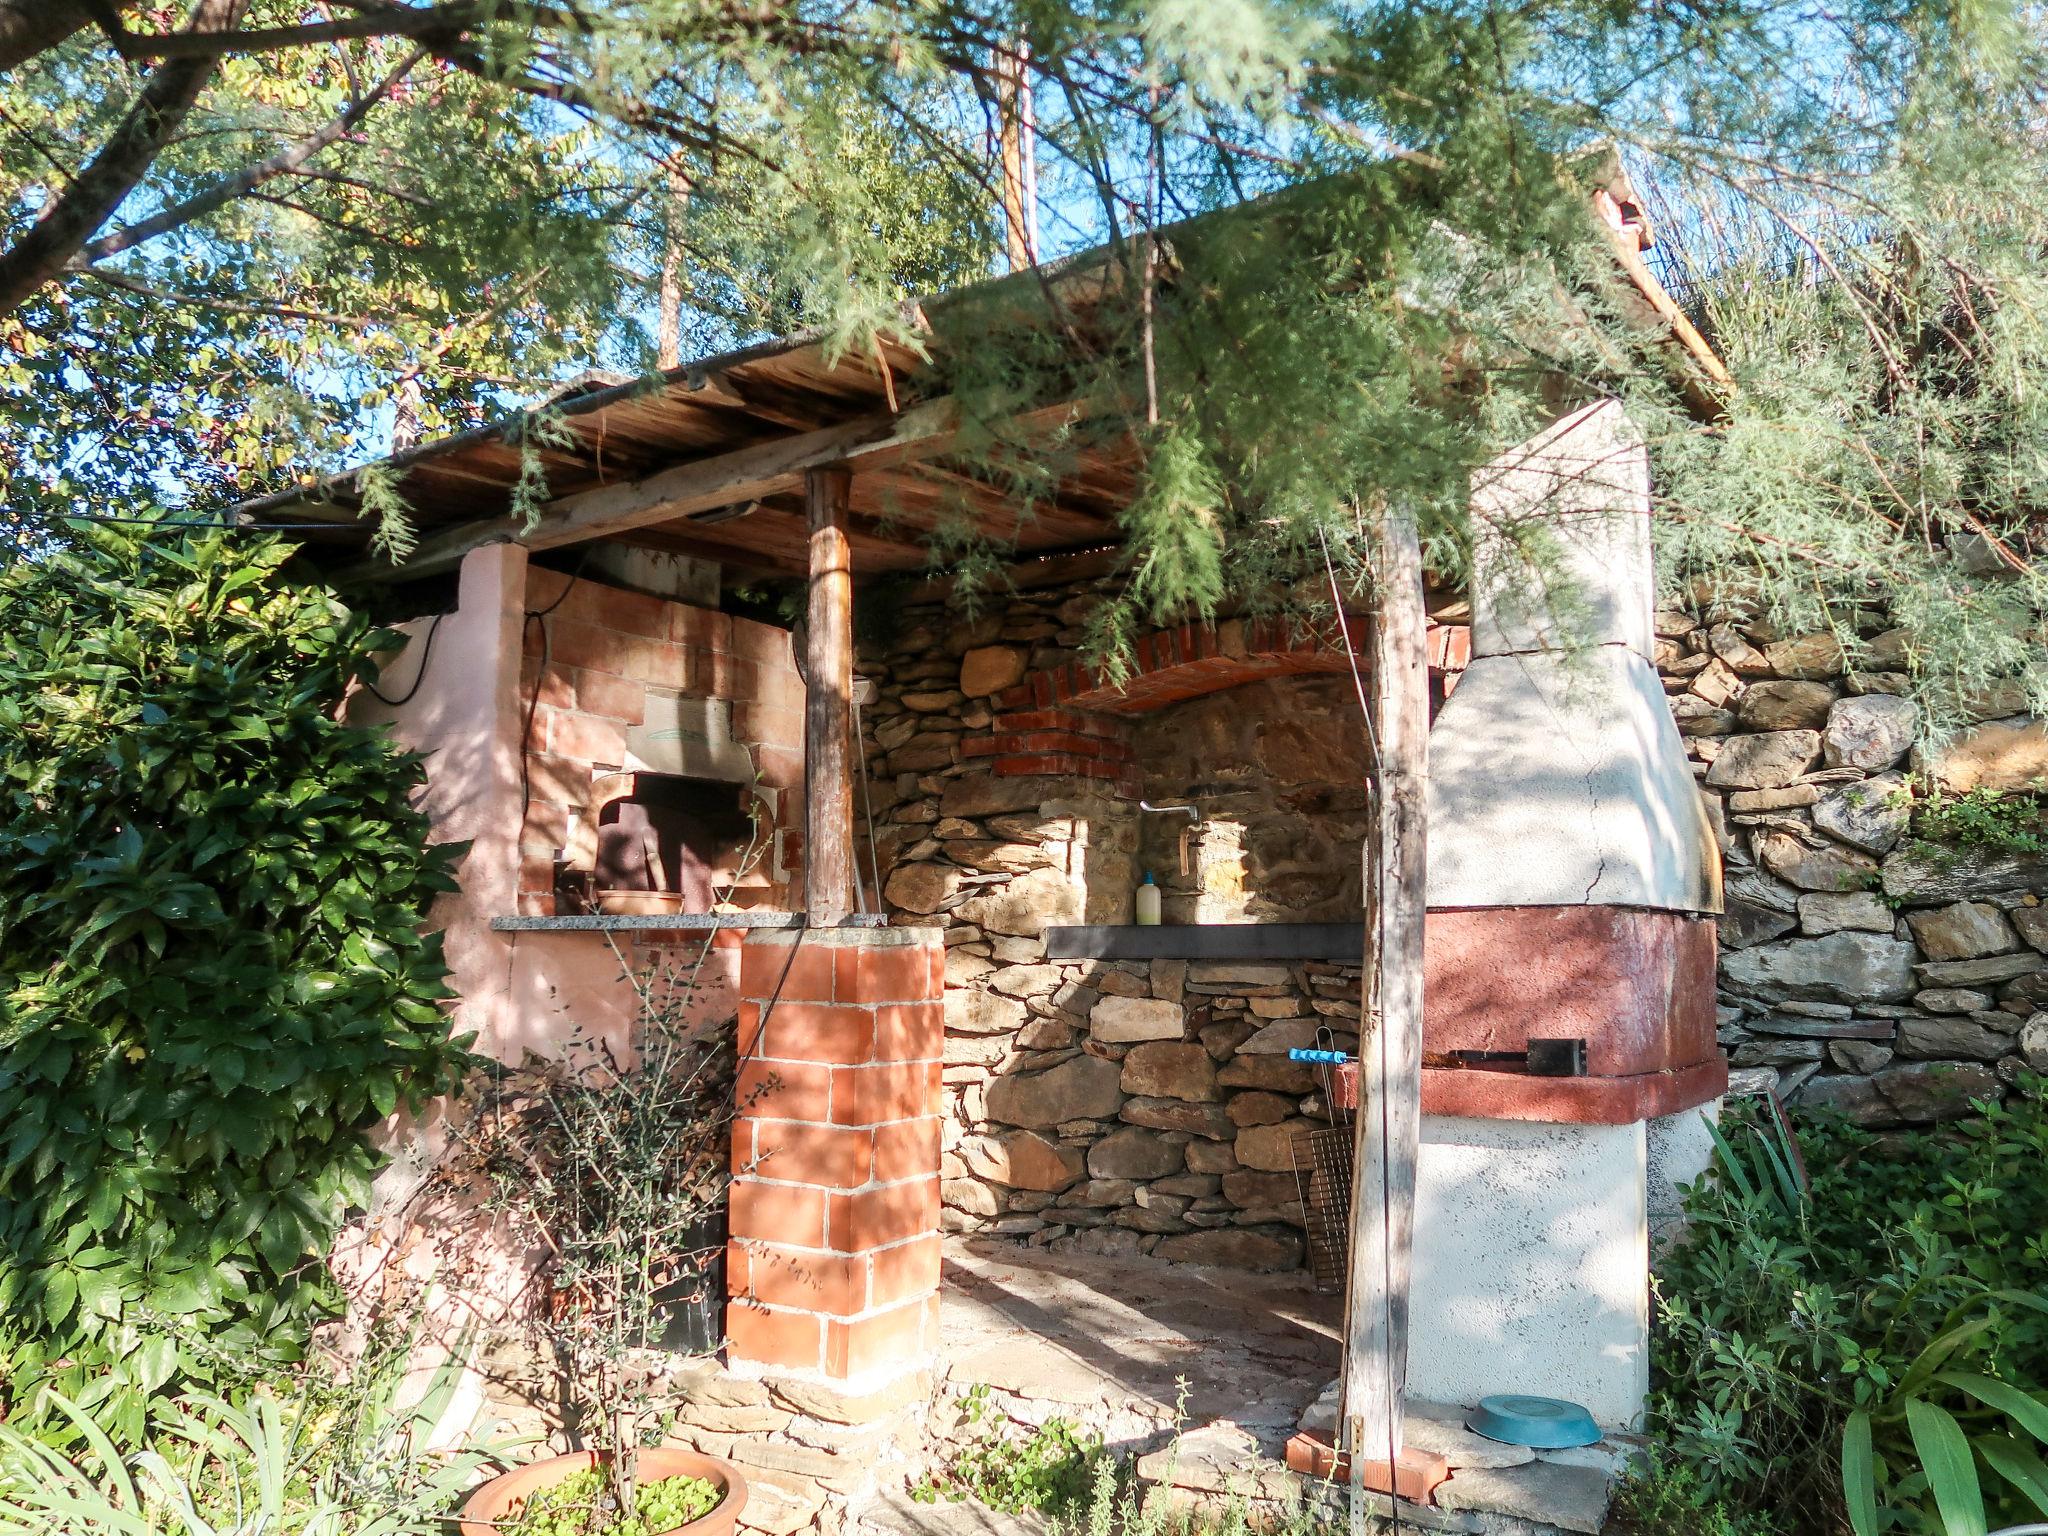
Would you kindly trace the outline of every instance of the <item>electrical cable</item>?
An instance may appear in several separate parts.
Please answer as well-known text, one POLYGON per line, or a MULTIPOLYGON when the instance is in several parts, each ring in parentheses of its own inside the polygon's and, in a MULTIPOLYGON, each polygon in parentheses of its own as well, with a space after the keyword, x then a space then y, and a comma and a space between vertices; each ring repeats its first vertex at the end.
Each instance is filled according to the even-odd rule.
POLYGON ((435 636, 441 623, 448 615, 445 611, 434 615, 426 632, 420 663, 411 687, 401 697, 392 698, 382 693, 374 683, 365 681, 364 686, 369 693, 386 706, 396 708, 409 703, 418 693, 425 677, 431 658, 435 636))
MULTIPOLYGON (((853 745, 860 774, 863 813, 866 824, 869 866, 869 883, 874 894, 875 910, 879 912, 882 904, 882 889, 874 833, 869 770, 863 743, 861 712, 857 688, 852 701, 853 745)), ((855 865, 857 899, 861 897, 857 857, 855 865)), ((863 914, 869 910, 862 899, 859 908, 863 914)))
POLYGON ((543 608, 525 610, 522 621, 522 638, 527 624, 539 623, 541 639, 539 665, 532 695, 528 700, 520 738, 521 811, 515 847, 523 843, 531 802, 530 746, 532 729, 537 712, 539 696, 551 658, 551 637, 545 619, 561 606, 579 578, 596 545, 588 542, 558 595, 543 608))

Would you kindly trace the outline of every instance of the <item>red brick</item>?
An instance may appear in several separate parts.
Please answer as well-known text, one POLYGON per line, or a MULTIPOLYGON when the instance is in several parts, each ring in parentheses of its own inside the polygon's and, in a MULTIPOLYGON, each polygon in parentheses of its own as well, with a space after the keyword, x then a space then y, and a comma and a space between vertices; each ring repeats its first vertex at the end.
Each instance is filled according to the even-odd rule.
POLYGON ((872 1008, 847 1004, 794 1003, 784 999, 768 1012, 760 1055, 777 1060, 837 1064, 867 1063, 874 1056, 876 1021, 872 1008))
POLYGON ((879 1250, 871 1256, 867 1306, 876 1308, 927 1295, 937 1290, 941 1278, 942 1240, 938 1233, 933 1233, 912 1241, 879 1250))
POLYGON ((539 750, 540 734, 536 723, 534 750, 529 752, 526 759, 527 778, 533 800, 576 806, 586 804, 591 784, 591 769, 588 763, 539 750))
POLYGON ((773 788, 793 790, 800 789, 804 781, 803 753, 798 747, 769 744, 755 746, 754 755, 761 782, 773 788))
POLYGON ((573 708, 575 701, 572 669, 551 662, 542 681, 537 652, 528 656, 522 663, 520 694, 523 701, 535 701, 537 681, 539 685, 537 703, 542 706, 557 708, 573 708))
MULTIPOLYGON (((874 1126, 939 1113, 934 1090, 936 1063, 916 1063, 830 1068, 830 1122, 845 1126, 874 1126)), ((881 1171, 878 1158, 878 1178, 903 1177, 881 1171)))
POLYGON ((958 750, 963 758, 971 759, 997 755, 1011 749, 1005 743, 1014 739, 1009 735, 997 736, 980 736, 961 739, 958 750))
POLYGON ((935 1351, 937 1344, 936 1297, 909 1302, 880 1313, 844 1321, 834 1320, 827 1322, 824 1343, 824 1368, 827 1375, 844 1381, 885 1366, 900 1366, 923 1359, 935 1351))
POLYGON ((763 1005, 749 1000, 738 1004, 736 1023, 736 1052, 743 1061, 761 1054, 761 1029, 763 1005))
POLYGON ((831 1002, 835 997, 835 951, 823 945, 806 942, 800 934, 793 943, 753 943, 743 947, 741 994, 749 999, 807 1002, 831 1002))
POLYGON ((523 835, 526 843, 553 849, 567 847, 573 817, 566 806, 536 800, 529 803, 523 835))
POLYGON ((544 850, 537 853, 522 852, 520 859, 519 891, 523 893, 551 892, 554 884, 554 865, 551 851, 544 850))
POLYGON ((754 1245, 747 1248, 744 1274, 745 1290, 733 1289, 733 1294, 771 1305, 797 1308, 842 1317, 865 1310, 868 1282, 866 1257, 754 1245))
POLYGON ((852 996, 874 1003, 924 1000, 929 997, 930 946, 922 944, 897 944, 886 946, 863 946, 843 952, 855 958, 852 996))
MULTIPOLYGON (((656 674, 656 660, 666 648, 665 642, 651 642, 598 625, 555 616, 546 619, 549 657, 553 663, 578 668, 587 668, 622 675, 650 676, 656 674)), ((539 629, 539 622, 528 626, 531 631, 539 629)))
POLYGON ((801 1247, 826 1247, 827 1192, 812 1186, 770 1184, 743 1178, 732 1183, 729 1199, 729 1224, 734 1239, 766 1240, 801 1247))
POLYGON ((736 1301, 727 1307, 727 1345, 729 1358, 785 1369, 817 1370, 823 1362, 824 1319, 806 1312, 774 1309, 736 1301))
POLYGON ((938 1173, 940 1165, 940 1121, 934 1115, 879 1125, 874 1129, 873 1176, 878 1183, 887 1184, 938 1173))
POLYGON ((828 1246, 840 1252, 861 1252, 938 1231, 940 1212, 939 1179, 935 1172, 931 1177, 859 1192, 830 1194, 828 1206, 828 1246))
POLYGON ((772 1180, 813 1184, 828 1189, 852 1190, 867 1184, 872 1177, 875 1132, 869 1129, 835 1127, 791 1121, 753 1120, 755 1154, 752 1165, 755 1175, 772 1180))
MULTIPOLYGON (((1367 1489, 1381 1493, 1392 1492, 1409 1502, 1424 1506, 1433 1505, 1433 1490, 1450 1477, 1447 1461, 1440 1455, 1405 1446, 1399 1450, 1391 1472, 1385 1459, 1366 1459, 1361 1469, 1361 1480, 1367 1489)), ((1285 1447, 1285 1465, 1297 1474, 1331 1481, 1349 1481, 1349 1457, 1336 1451, 1327 1436, 1318 1431, 1303 1431, 1290 1438, 1285 1447)))
POLYGON ((744 700, 733 707, 733 732, 739 740, 751 743, 783 745, 800 749, 803 735, 803 717, 801 709, 744 700))
MULTIPOLYGON (((628 725, 638 725, 645 719, 646 682, 602 672, 585 670, 577 672, 575 691, 576 707, 583 712, 616 720, 628 725)), ((679 679, 651 679, 650 681, 678 688, 687 688, 687 681, 679 679)))
POLYGON ((757 671, 752 686, 750 696, 765 705, 777 709, 801 711, 804 707, 806 695, 803 683, 793 667, 757 664, 757 671))
POLYGON ((730 619, 730 640, 717 648, 726 649, 745 660, 791 666, 792 632, 777 627, 741 618, 730 619))
MULTIPOLYGON (((739 1114, 751 1117, 832 1123, 833 1069, 827 1066, 793 1061, 763 1061, 756 1059, 741 1062, 735 1084, 735 1103, 739 1114)), ((841 1124, 867 1123, 841 1120, 841 1124)))
POLYGON ((718 611, 673 603, 669 608, 670 638, 694 647, 725 652, 731 651, 733 630, 737 621, 718 611))
MULTIPOLYGON (((941 1058, 944 1048, 943 1006, 937 1001, 918 1002, 879 1004, 875 1006, 872 1060, 881 1063, 925 1061, 941 1058)), ((935 965, 943 967, 942 951, 935 965)), ((927 965, 934 963, 927 955, 927 965)))
POLYGON ((547 717, 546 746, 551 752, 600 764, 615 765, 623 763, 625 754, 625 727, 617 721, 598 716, 562 711, 542 711, 547 717))

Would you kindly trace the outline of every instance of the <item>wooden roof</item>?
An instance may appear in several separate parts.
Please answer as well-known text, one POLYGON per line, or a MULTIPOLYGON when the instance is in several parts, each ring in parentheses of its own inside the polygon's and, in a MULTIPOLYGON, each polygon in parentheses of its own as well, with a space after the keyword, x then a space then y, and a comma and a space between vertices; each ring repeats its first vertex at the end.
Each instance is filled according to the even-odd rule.
MULTIPOLYGON (((519 435, 527 414, 416 447, 381 462, 412 510, 419 546, 400 563, 370 552, 359 469, 241 504, 242 520, 303 526, 306 553, 343 584, 389 583, 442 573, 481 544, 516 538, 537 551, 606 538, 717 561, 736 576, 798 577, 807 572, 804 472, 838 462, 853 468, 848 534, 856 577, 925 569, 929 533, 957 517, 1026 558, 1101 549, 1121 540, 1118 518, 1136 490, 1138 459, 1130 437, 1107 431, 1068 433, 1083 415, 1079 405, 1059 402, 1000 423, 962 421, 960 403, 943 396, 932 367, 907 346, 885 341, 868 354, 832 356, 819 336, 798 334, 712 357, 645 378, 574 393, 551 402, 552 429, 529 447, 545 474, 547 504, 535 526, 509 516, 523 464, 519 435), (987 455, 959 453, 960 436, 990 429, 1029 454, 1032 441, 1061 441, 1054 487, 1025 506, 987 470, 987 455)), ((1618 167, 1612 189, 1596 194, 1595 211, 1613 236, 1619 264, 1638 292, 1644 321, 1664 337, 1697 408, 1710 413, 1727 374, 1642 262, 1648 233, 1618 167)), ((981 285, 980 293, 1047 286, 1079 313, 1088 310, 1115 272, 1104 251, 981 285)))

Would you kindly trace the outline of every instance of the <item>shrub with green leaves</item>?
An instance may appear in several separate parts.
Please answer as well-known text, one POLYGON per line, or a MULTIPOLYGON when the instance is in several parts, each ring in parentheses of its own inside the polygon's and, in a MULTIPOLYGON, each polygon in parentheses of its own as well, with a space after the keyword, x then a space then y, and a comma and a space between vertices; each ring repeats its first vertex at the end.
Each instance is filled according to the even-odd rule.
POLYGON ((439 939, 419 931, 428 900, 453 886, 450 849, 427 847, 427 819, 410 803, 424 770, 382 733, 336 719, 344 689, 388 640, 323 591, 285 580, 286 547, 230 532, 181 537, 96 530, 0 571, 0 1383, 18 1407, 38 1381, 60 1381, 88 1398, 125 1388, 133 1420, 143 1394, 175 1378, 208 1379, 221 1358, 285 1360, 331 1291, 318 1258, 380 1164, 365 1132, 382 1117, 453 1087, 468 1057, 450 1031, 439 939))
POLYGON ((1953 1127, 1883 1138, 1832 1119, 1802 1125, 1797 1140, 1812 1182, 1803 1187, 1789 1142, 1773 1124, 1731 1114, 1713 1173, 1688 1193, 1688 1235, 1661 1261, 1651 1429, 1705 1510, 1720 1506, 1731 1526, 1800 1535, 1812 1531, 1967 1533, 2048 1516, 2048 1179, 2048 1082, 2026 1075, 2011 1099, 1953 1127))

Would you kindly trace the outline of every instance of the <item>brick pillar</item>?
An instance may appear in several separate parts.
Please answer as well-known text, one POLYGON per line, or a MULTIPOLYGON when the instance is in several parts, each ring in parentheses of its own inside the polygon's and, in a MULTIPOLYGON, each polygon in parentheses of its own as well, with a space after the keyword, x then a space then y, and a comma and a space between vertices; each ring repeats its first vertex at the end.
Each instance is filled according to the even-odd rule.
POLYGON ((729 1260, 728 1354, 732 1362, 866 1388, 929 1365, 937 1347, 943 952, 940 929, 834 928, 751 931, 741 951, 737 1115, 734 1127, 729 1260))

